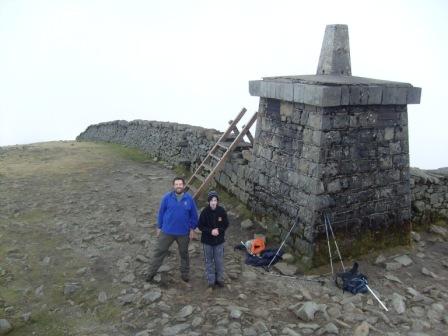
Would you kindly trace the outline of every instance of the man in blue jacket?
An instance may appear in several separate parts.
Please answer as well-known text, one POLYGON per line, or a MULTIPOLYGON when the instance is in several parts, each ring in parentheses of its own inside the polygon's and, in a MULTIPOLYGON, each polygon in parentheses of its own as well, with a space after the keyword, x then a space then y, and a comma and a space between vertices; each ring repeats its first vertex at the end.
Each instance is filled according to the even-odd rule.
POLYGON ((158 215, 156 234, 158 238, 152 261, 151 261, 146 281, 152 281, 167 254, 171 244, 175 241, 177 242, 181 263, 180 268, 182 281, 189 282, 189 256, 188 247, 190 239, 194 239, 194 230, 197 226, 198 217, 196 205, 191 195, 185 192, 184 193, 185 181, 182 177, 176 177, 173 181, 173 191, 166 193, 162 198, 158 215))

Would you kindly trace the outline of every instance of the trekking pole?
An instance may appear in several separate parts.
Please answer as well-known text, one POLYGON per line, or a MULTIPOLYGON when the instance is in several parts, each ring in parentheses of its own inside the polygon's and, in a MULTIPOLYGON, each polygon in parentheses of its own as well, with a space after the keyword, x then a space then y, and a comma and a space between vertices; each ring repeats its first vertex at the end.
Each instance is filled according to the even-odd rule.
POLYGON ((387 307, 384 304, 377 296, 370 287, 366 284, 365 285, 366 287, 369 291, 375 298, 386 311, 388 311, 387 307))
POLYGON ((292 231, 296 225, 298 221, 299 217, 299 215, 297 215, 296 219, 293 226, 291 228, 287 234, 285 238, 281 244, 273 258, 272 258, 270 262, 266 268, 267 271, 271 270, 270 269, 270 267, 273 262, 282 248, 289 236, 292 231))
POLYGON ((332 227, 328 214, 323 215, 327 218, 328 224, 336 249, 337 252, 342 266, 344 273, 345 271, 345 266, 344 266, 341 254, 336 240, 332 227))
POLYGON ((330 263, 332 275, 334 276, 334 272, 332 260, 332 256, 330 243, 328 231, 327 222, 327 217, 325 214, 324 216, 325 230, 326 232, 327 242, 329 254, 330 263))

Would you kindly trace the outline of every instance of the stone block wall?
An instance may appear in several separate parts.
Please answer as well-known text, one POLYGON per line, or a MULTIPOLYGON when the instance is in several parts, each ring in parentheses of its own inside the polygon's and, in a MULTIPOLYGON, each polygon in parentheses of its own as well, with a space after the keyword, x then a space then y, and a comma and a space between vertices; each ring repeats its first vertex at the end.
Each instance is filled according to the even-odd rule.
POLYGON ((218 139, 221 133, 217 130, 181 124, 164 122, 136 120, 129 122, 120 120, 118 121, 106 122, 89 126, 86 130, 77 137, 77 140, 100 141, 115 143, 131 147, 137 148, 148 154, 173 164, 184 164, 188 166, 192 163, 196 162, 205 156, 210 148, 218 139))
POLYGON ((340 228, 354 236, 368 229, 375 231, 392 228, 398 231, 403 225, 408 226, 410 218, 410 196, 408 135, 407 112, 406 105, 366 105, 329 108, 323 108, 320 114, 322 119, 321 131, 321 143, 323 148, 321 178, 325 191, 331 198, 331 209, 334 215, 333 223, 336 227, 340 228))
MULTIPOLYGON (((313 245, 316 234, 322 234, 322 223, 321 210, 329 207, 333 210, 335 228, 343 231, 349 229, 361 232, 398 220, 409 220, 410 216, 406 188, 411 188, 413 222, 421 223, 434 218, 448 218, 448 176, 433 174, 414 169, 409 174, 407 157, 408 153, 406 107, 371 106, 335 108, 329 107, 321 108, 308 105, 261 98, 256 131, 256 144, 252 150, 234 153, 216 178, 217 182, 247 205, 266 227, 273 236, 283 236, 290 228, 297 214, 301 215, 301 223, 288 242, 289 249, 305 256, 313 252, 313 245), (363 216, 372 209, 376 210, 374 215, 363 216), (390 194, 395 194, 397 198, 390 198, 390 194), (403 209, 396 212, 388 209, 403 209)), ((132 122, 120 121, 107 122, 89 126, 76 140, 83 141, 105 141, 136 148, 172 164, 181 164, 194 169, 219 137, 221 133, 215 130, 173 123, 137 120, 132 122)))
POLYGON ((425 226, 429 223, 440 220, 444 220, 448 225, 448 173, 444 174, 440 172, 424 171, 417 168, 411 168, 410 172, 411 176, 412 206, 412 220, 415 225, 425 226))

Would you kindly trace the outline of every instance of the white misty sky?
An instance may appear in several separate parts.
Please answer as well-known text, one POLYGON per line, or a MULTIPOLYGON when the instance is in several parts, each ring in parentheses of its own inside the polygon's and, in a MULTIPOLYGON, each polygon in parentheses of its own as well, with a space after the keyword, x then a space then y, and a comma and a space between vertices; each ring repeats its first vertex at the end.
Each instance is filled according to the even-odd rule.
POLYGON ((0 145, 22 144, 43 141, 73 139, 90 124, 106 121, 143 119, 184 123, 222 130, 244 105, 252 113, 258 109, 258 98, 248 95, 248 81, 266 76, 311 74, 315 73, 326 24, 342 23, 349 25, 353 75, 410 83, 423 88, 421 105, 408 105, 411 165, 423 168, 448 167, 448 118, 445 87, 448 74, 446 63, 448 56, 448 1, 291 1, 235 0, 217 1, 81 0, 75 1, 53 0, 0 0, 0 145))

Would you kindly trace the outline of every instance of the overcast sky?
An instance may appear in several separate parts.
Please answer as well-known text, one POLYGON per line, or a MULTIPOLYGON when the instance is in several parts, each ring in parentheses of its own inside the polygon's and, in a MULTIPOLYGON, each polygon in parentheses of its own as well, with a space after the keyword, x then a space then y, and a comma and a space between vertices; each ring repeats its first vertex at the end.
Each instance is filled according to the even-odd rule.
POLYGON ((243 0, 205 1, 60 0, 0 0, 0 146, 44 141, 73 139, 90 124, 118 119, 127 120, 141 119, 179 122, 222 130, 244 105, 251 113, 257 110, 259 98, 248 95, 248 81, 265 76, 315 74, 326 24, 342 23, 349 25, 352 75, 404 82, 423 88, 421 105, 408 105, 411 165, 423 168, 448 167, 447 67, 448 53, 448 1, 282 1, 243 0))

